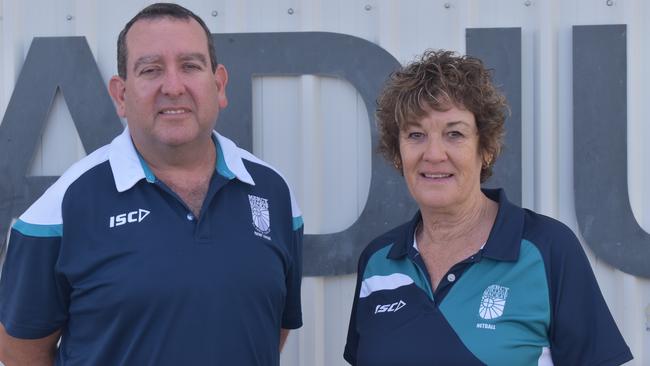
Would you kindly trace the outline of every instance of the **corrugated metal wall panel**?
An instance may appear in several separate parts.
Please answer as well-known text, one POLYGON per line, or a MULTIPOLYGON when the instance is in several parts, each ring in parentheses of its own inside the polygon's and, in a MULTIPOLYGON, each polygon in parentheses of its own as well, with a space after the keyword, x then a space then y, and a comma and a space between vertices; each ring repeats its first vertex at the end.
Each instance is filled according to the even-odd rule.
POLYGON ((5 58, 7 53, 6 50, 6 40, 8 37, 8 33, 5 28, 6 22, 4 19, 5 15, 4 0, 0 0, 0 115, 4 115, 8 98, 7 95, 13 85, 13 81, 11 82, 6 81, 7 68, 5 58))
MULTIPOLYGON (((645 157, 650 156, 650 127, 644 120, 650 111, 646 100, 650 94, 650 41, 647 36, 650 32, 650 4, 644 1, 602 0, 464 0, 367 0, 274 0, 189 0, 180 2, 202 16, 213 32, 331 31, 358 36, 380 45, 402 62, 410 60, 426 48, 447 48, 464 52, 466 27, 522 27, 523 177, 523 205, 560 219, 577 231, 573 197, 572 57, 571 26, 581 24, 628 24, 628 156, 630 201, 640 225, 650 231, 650 168, 645 157)), ((362 210, 368 193, 370 148, 366 108, 353 87, 343 80, 310 76, 295 77, 260 77, 253 80, 254 151, 281 169, 294 187, 304 211, 307 233, 325 233, 341 230, 353 222, 362 210)), ((116 71, 115 46, 117 34, 127 20, 150 1, 0 0, 0 116, 4 113, 33 36, 86 36, 105 81, 116 71)), ((303 287, 305 326, 292 334, 282 355, 282 365, 344 365, 341 356, 354 286, 354 275, 321 278, 306 278, 303 287)), ((618 323, 636 358, 630 365, 650 365, 650 331, 646 330, 646 308, 650 303, 650 281, 631 276, 611 267, 588 253, 603 292, 618 323)), ((61 93, 56 96, 31 172, 36 175, 56 174, 85 153, 72 124, 61 93)))

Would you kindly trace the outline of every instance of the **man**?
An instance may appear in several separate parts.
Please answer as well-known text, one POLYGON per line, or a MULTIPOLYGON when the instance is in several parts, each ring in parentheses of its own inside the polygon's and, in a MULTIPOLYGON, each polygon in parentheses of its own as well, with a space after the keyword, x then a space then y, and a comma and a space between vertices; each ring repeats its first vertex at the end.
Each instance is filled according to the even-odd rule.
POLYGON ((72 166, 50 189, 25 212, 13 226, 0 286, 0 359, 7 365, 180 365, 279 365, 279 351, 290 329, 302 326, 300 300, 302 218, 286 182, 275 170, 213 131, 220 109, 227 107, 226 87, 228 76, 225 67, 217 63, 210 33, 203 21, 190 11, 174 4, 154 4, 139 12, 125 27, 118 38, 118 74, 109 81, 109 90, 119 115, 127 119, 127 127, 122 135, 72 166))

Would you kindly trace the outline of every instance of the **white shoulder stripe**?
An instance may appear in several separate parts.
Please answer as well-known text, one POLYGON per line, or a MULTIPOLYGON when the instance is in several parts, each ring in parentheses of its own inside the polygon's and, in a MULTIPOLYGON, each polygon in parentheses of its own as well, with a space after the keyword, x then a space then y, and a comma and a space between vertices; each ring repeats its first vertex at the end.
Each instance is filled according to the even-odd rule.
POLYGON ((363 298, 368 296, 374 292, 382 290, 391 290, 414 283, 413 279, 407 275, 400 273, 393 273, 393 274, 385 276, 376 275, 363 280, 360 291, 359 298, 363 298))
POLYGON ((28 224, 43 225, 58 225, 62 224, 61 206, 63 198, 69 186, 83 174, 94 167, 108 160, 108 146, 104 146, 75 163, 51 186, 46 191, 43 195, 39 198, 20 216, 20 220, 28 224))

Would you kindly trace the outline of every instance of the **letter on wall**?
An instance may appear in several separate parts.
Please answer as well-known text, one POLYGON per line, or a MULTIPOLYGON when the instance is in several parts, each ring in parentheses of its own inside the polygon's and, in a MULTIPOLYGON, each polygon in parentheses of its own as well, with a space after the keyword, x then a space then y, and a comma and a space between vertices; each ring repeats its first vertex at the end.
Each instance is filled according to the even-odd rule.
MULTIPOLYGON (((288 33, 247 33, 215 35, 215 43, 222 61, 228 68, 231 80, 243 81, 229 85, 229 97, 238 102, 232 104, 224 112, 217 128, 247 150, 252 149, 252 75, 315 75, 335 77, 348 81, 355 87, 365 102, 370 124, 372 151, 376 151, 378 138, 374 114, 376 99, 388 75, 400 66, 398 61, 384 49, 366 40, 348 35, 323 32, 292 32, 288 33), (227 123, 234 119, 238 123, 227 123)), ((306 235, 304 245, 304 274, 308 276, 323 276, 355 272, 358 258, 361 251, 373 238, 392 227, 409 219, 415 210, 415 206, 406 189, 402 177, 377 154, 371 155, 372 173, 368 199, 360 216, 352 226, 338 233, 314 235, 306 235)))
POLYGON ((504 188, 510 201, 521 204, 522 198, 522 98, 522 63, 521 28, 477 28, 475 29, 467 29, 466 38, 466 43, 467 54, 480 58, 488 68, 493 69, 493 82, 497 85, 507 98, 510 109, 510 114, 505 123, 506 133, 504 140, 504 148, 493 169, 493 176, 482 186, 487 187, 504 188))
MULTIPOLYGON (((109 142, 121 131, 122 127, 92 54, 84 37, 56 37, 40 38, 33 39, 2 122, 0 126, 0 171, 2 175, 0 182, 0 243, 5 243, 5 237, 12 217, 17 217, 31 205, 58 177, 37 176, 31 177, 27 176, 57 90, 61 89, 85 150, 90 152, 109 142)), ((0 260, 3 253, 0 249, 0 260)))
POLYGON ((627 165, 627 79, 626 25, 598 25, 594 26, 573 26, 573 33, 574 176, 575 205, 577 218, 581 234, 597 256, 614 266, 628 273, 639 276, 650 277, 650 235, 643 230, 635 219, 629 200, 627 165))

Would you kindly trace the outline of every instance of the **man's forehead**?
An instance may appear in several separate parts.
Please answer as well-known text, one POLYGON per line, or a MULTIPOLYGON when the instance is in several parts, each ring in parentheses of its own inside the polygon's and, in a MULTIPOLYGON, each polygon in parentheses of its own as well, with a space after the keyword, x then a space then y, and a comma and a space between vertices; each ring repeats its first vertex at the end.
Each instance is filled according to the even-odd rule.
POLYGON ((178 32, 176 31, 172 32, 171 29, 176 29, 179 25, 186 29, 189 35, 200 37, 201 44, 204 44, 207 52, 207 36, 201 25, 194 19, 190 17, 186 18, 177 18, 169 16, 160 16, 162 17, 140 19, 133 23, 126 35, 125 40, 127 50, 130 54, 133 51, 131 47, 135 38, 157 38, 163 40, 172 36, 178 32))
POLYGON ((175 24, 181 23, 188 24, 193 24, 202 29, 200 24, 192 17, 177 17, 166 15, 161 15, 156 17, 142 18, 139 19, 132 24, 131 29, 138 27, 144 27, 153 25, 166 24, 166 23, 175 24))

